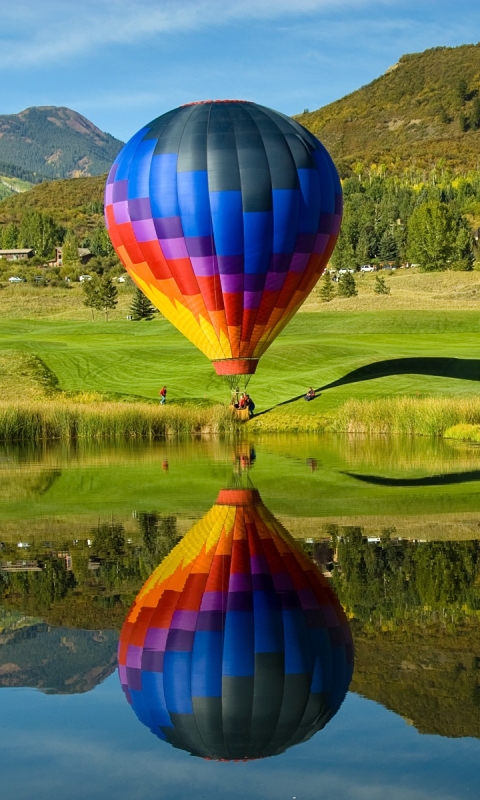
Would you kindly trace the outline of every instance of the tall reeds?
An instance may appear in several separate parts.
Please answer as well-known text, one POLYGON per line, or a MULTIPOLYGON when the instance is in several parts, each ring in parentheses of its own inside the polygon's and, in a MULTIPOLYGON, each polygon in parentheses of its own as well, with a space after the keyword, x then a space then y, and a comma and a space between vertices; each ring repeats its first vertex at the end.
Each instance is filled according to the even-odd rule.
POLYGON ((206 408, 165 406, 136 403, 77 403, 64 400, 49 400, 41 402, 0 403, 0 441, 11 442, 38 442, 44 440, 108 440, 157 439, 173 436, 232 433, 238 426, 227 409, 220 405, 206 408))
POLYGON ((335 432, 405 435, 443 436, 446 430, 461 423, 474 424, 480 423, 480 397, 428 397, 424 398, 402 397, 380 398, 366 401, 350 400, 337 410, 328 423, 328 430, 335 432))
MULTIPOLYGON (((11 402, 0 402, 0 442, 36 442, 52 440, 148 440, 206 434, 227 435, 239 430, 244 424, 235 419, 225 406, 200 407, 167 405, 163 406, 143 403, 79 402, 64 398, 56 400, 11 402)), ((261 415, 245 424, 247 430, 258 432, 321 432, 427 436, 475 439, 471 426, 480 426, 480 397, 450 398, 432 398, 392 397, 372 400, 350 400, 327 416, 291 415, 277 412, 261 415), (449 433, 456 426, 466 426, 469 430, 459 430, 449 433)))

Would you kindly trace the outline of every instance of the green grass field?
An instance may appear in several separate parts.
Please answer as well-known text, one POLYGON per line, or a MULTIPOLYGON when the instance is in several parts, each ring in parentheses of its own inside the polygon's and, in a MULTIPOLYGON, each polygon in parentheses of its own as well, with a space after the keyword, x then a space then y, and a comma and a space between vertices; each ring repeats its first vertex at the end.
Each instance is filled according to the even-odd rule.
MULTIPOLYGON (((262 359, 249 387, 258 415, 247 427, 266 430, 283 430, 316 427, 319 419, 333 416, 347 401, 366 401, 397 397, 426 398, 478 398, 480 375, 480 311, 477 307, 480 290, 480 273, 421 274, 401 269, 390 281, 393 293, 387 297, 374 296, 372 275, 358 276, 359 297, 320 305, 315 292, 307 303, 307 310, 297 314, 262 359), (306 404, 302 396, 310 385, 319 391, 315 401, 306 404)), ((108 323, 100 318, 94 321, 82 303, 81 287, 43 289, 22 285, 5 287, 0 293, 3 315, 0 321, 0 400, 9 401, 41 399, 59 390, 71 395, 112 400, 157 400, 160 385, 168 385, 168 403, 204 406, 229 400, 229 391, 205 357, 165 320, 159 317, 150 322, 134 322, 126 320, 133 287, 120 286, 119 305, 108 323)), ((448 424, 479 420, 454 419, 448 424)))
MULTIPOLYGON (((379 311, 362 313, 332 312, 299 314, 266 353, 250 383, 250 391, 257 405, 257 412, 276 406, 278 414, 306 416, 329 413, 350 398, 369 399, 398 395, 421 396, 465 396, 478 394, 480 375, 480 313, 473 311, 379 311), (309 404, 298 398, 311 385, 320 390, 320 396, 309 404)), ((220 378, 216 377, 209 362, 165 320, 157 319, 149 323, 136 323, 125 321, 15 320, 4 318, 0 320, 0 354, 4 351, 2 388, 4 397, 10 381, 4 355, 7 351, 14 372, 16 353, 37 355, 58 380, 58 388, 68 392, 92 392, 155 399, 162 384, 167 383, 170 401, 195 403, 226 401, 230 394, 220 378)), ((21 398, 22 387, 17 375, 8 393, 21 398)))

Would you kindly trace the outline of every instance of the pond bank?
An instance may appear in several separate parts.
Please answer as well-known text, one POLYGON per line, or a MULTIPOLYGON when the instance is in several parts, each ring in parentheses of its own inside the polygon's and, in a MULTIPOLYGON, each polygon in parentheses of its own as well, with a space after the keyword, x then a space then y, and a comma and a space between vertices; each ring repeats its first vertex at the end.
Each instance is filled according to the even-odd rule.
POLYGON ((225 435, 235 431, 237 426, 227 409, 219 405, 203 408, 141 403, 124 403, 106 402, 80 403, 66 399, 0 404, 0 442, 37 442, 45 440, 67 440, 84 439, 91 440, 120 439, 124 440, 135 439, 149 440, 170 437, 209 434, 225 435))
POLYGON ((463 397, 426 397, 418 398, 403 396, 366 400, 348 400, 327 416, 319 414, 301 415, 289 414, 282 409, 273 409, 267 413, 256 416, 248 424, 248 430, 267 432, 312 432, 355 433, 379 435, 410 435, 452 438, 469 441, 480 441, 480 397, 475 396, 463 397))
POLYGON ((480 396, 454 398, 442 397, 393 397, 359 401, 350 399, 334 411, 324 415, 312 407, 312 414, 306 415, 275 408, 267 412, 260 413, 245 423, 233 418, 230 409, 219 404, 205 407, 143 403, 95 401, 85 402, 66 398, 0 403, 0 441, 34 442, 57 439, 66 441, 78 439, 95 440, 135 439, 148 440, 206 434, 229 435, 241 431, 248 433, 346 433, 378 435, 443 437, 460 441, 480 442, 480 396))

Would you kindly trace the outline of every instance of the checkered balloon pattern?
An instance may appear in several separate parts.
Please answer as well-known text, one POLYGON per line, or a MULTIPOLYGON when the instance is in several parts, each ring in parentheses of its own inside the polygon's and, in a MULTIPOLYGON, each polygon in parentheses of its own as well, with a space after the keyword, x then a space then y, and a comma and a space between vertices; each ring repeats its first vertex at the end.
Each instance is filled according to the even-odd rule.
POLYGON ((119 642, 119 673, 123 690, 139 719, 160 738, 194 755, 214 760, 246 760, 276 755, 310 737, 325 726, 339 708, 347 692, 353 672, 353 644, 347 619, 332 589, 317 568, 263 504, 257 490, 235 489, 221 491, 215 505, 186 535, 149 578, 138 595, 124 623, 119 642))
POLYGON ((272 110, 247 101, 209 101, 182 106, 162 115, 136 133, 119 154, 108 176, 105 195, 106 224, 112 243, 133 280, 161 312, 212 361, 218 374, 252 374, 262 354, 299 308, 320 277, 333 250, 342 218, 342 190, 336 169, 324 146, 298 122, 272 110))

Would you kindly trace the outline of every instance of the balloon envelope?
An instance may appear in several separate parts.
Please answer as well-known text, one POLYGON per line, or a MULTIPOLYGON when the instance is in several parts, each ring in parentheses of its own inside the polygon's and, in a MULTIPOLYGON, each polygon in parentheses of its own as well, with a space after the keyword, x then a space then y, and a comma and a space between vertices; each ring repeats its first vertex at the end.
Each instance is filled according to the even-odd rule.
POLYGON ((337 237, 341 221, 342 193, 337 171, 324 146, 296 121, 265 107, 245 101, 212 101, 182 106, 163 115, 142 128, 121 150, 108 176, 105 197, 106 224, 114 247, 133 279, 155 306, 213 362, 218 374, 253 374, 260 357, 310 293, 326 266, 337 237))
POLYGON ((275 755, 318 732, 338 710, 348 689, 353 669, 353 645, 346 616, 327 581, 263 504, 256 490, 223 490, 213 508, 187 534, 144 584, 124 624, 119 643, 119 671, 122 687, 138 718, 162 739, 197 756, 221 760, 249 759, 275 755))

